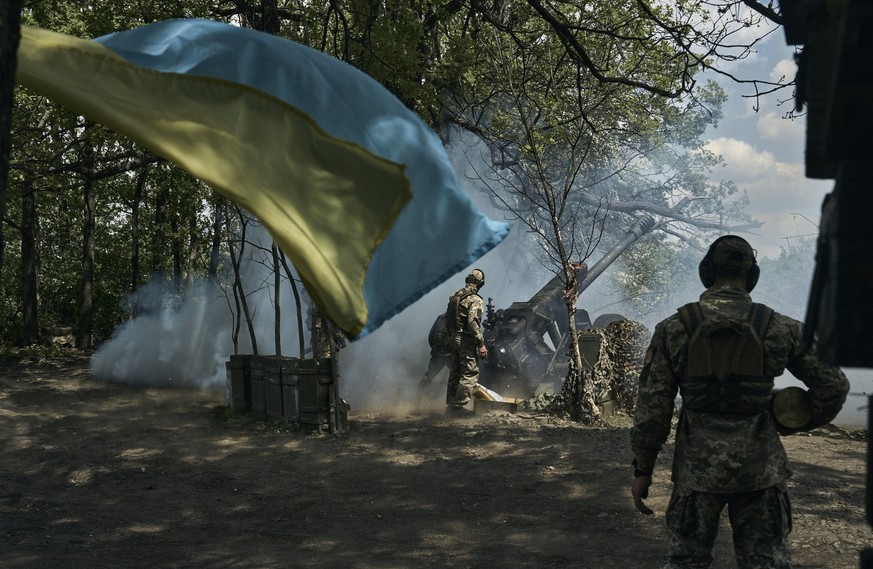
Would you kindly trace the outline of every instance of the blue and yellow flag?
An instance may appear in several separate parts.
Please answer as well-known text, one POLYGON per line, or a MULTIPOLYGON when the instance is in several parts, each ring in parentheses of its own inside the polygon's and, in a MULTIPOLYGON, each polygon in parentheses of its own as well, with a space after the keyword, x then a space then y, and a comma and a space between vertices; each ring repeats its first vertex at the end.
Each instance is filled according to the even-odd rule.
POLYGON ((460 187, 443 146, 428 126, 376 81, 348 64, 305 46, 264 33, 206 20, 171 20, 87 40, 24 26, 18 56, 17 80, 20 84, 124 135, 176 163, 256 215, 292 261, 314 301, 335 324, 353 339, 362 337, 498 244, 508 233, 508 224, 494 222, 476 211, 460 187))

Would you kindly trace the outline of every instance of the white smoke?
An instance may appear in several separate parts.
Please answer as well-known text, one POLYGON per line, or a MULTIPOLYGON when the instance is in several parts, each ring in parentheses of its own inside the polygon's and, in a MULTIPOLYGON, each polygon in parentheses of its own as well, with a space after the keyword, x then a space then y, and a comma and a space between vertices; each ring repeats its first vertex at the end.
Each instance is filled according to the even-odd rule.
MULTIPOLYGON (((227 386, 225 363, 234 352, 232 336, 234 303, 231 292, 208 280, 198 281, 191 292, 183 294, 172 292, 168 282, 156 278, 125 299, 125 308, 136 316, 119 327, 108 342, 98 347, 91 360, 91 372, 96 378, 130 384, 149 385, 173 385, 225 391, 227 386)), ((274 308, 271 271, 263 257, 264 243, 269 250, 270 239, 261 229, 251 240, 261 248, 250 247, 241 266, 242 277, 253 319, 259 354, 275 354, 274 329, 274 308)), ((282 311, 282 354, 299 356, 296 314, 290 286, 285 280, 280 299, 282 311)), ((252 353, 252 343, 244 321, 239 329, 238 353, 252 353)))
POLYGON ((231 318, 224 299, 217 296, 217 288, 205 282, 199 283, 195 292, 186 298, 165 294, 166 283, 155 280, 139 289, 128 300, 140 314, 117 329, 110 340, 96 351, 91 360, 92 373, 99 378, 131 384, 192 386, 203 388, 214 388, 224 384, 224 362, 230 352, 230 332, 231 318))

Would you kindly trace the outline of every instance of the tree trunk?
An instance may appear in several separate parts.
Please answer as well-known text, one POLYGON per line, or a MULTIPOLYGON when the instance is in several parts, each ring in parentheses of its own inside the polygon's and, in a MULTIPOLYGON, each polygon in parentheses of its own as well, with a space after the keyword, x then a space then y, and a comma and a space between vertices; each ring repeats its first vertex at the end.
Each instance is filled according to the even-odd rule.
POLYGON ((139 240, 140 232, 139 230, 140 226, 139 209, 142 201, 148 174, 148 166, 143 166, 137 177, 131 215, 131 243, 132 247, 131 254, 131 292, 135 291, 140 282, 140 245, 139 240))
POLYGON ((22 197, 21 243, 23 298, 23 312, 22 345, 29 345, 37 342, 39 338, 38 302, 39 294, 39 267, 38 250, 36 242, 36 235, 38 228, 38 221, 36 195, 32 185, 28 184, 24 189, 22 197))
POLYGON ((192 211, 189 217, 189 251, 187 256, 186 277, 185 289, 188 295, 192 294, 194 289, 197 254, 199 243, 199 234, 197 228, 197 219, 196 212, 192 211))
POLYGON ((295 281, 291 270, 284 253, 280 250, 279 252, 280 260, 290 284, 295 302, 297 318, 299 349, 299 356, 302 360, 305 356, 304 327, 300 294, 295 281))
POLYGON ((88 131, 90 127, 86 125, 86 133, 84 137, 83 161, 86 173, 83 185, 83 198, 84 207, 83 226, 82 283, 78 324, 78 330, 76 338, 76 348, 85 349, 92 347, 93 307, 93 294, 96 240, 95 236, 96 218, 96 193, 94 189, 93 171, 94 159, 93 149, 88 131))
POLYGON ((253 324, 253 317, 249 308, 242 280, 241 267, 245 249, 248 220, 240 208, 236 208, 241 226, 241 231, 239 241, 240 244, 239 251, 235 251, 233 244, 233 235, 228 227, 229 238, 228 242, 234 276, 233 286, 234 296, 237 306, 237 319, 235 335, 238 337, 238 332, 241 319, 244 317, 250 337, 252 348, 252 352, 255 356, 259 354, 256 335, 253 324))
POLYGON ((596 403, 596 397, 594 390, 593 378, 584 369, 578 338, 578 334, 575 329, 575 306, 568 308, 571 326, 570 330, 569 363, 568 380, 564 383, 571 388, 571 394, 568 400, 572 403, 567 410, 573 420, 589 424, 594 422, 600 418, 601 412, 596 403))
POLYGON ((172 233, 171 246, 173 264, 172 291, 177 294, 181 291, 182 273, 182 260, 183 256, 182 249, 182 241, 180 236, 179 217, 177 213, 173 212, 170 223, 172 233))
POLYGON ((214 215, 212 229, 212 242, 209 265, 207 274, 210 281, 217 282, 217 272, 220 259, 220 253, 222 238, 222 230, 224 218, 224 204, 220 198, 216 198, 213 207, 214 215))
POLYGON ((159 274, 165 277, 166 267, 164 252, 164 241, 165 225, 167 214, 167 204, 169 197, 169 191, 168 186, 165 182, 157 193, 155 211, 154 228, 152 242, 152 253, 153 257, 152 270, 152 274, 159 274))
POLYGON ((594 390, 593 377, 584 369, 576 324, 576 305, 579 295, 579 283, 578 279, 579 265, 563 260, 565 279, 565 289, 564 298, 567 308, 569 326, 568 361, 568 373, 563 385, 557 403, 566 414, 573 420, 589 424, 597 421, 600 417, 601 413, 597 405, 594 390))
POLYGON ((7 0, 0 12, 0 275, 3 269, 5 248, 4 229, 4 220, 6 216, 6 209, 8 174, 9 159, 11 144, 11 132, 14 80, 17 58, 15 57, 20 39, 20 24, 21 0, 7 0))
POLYGON ((281 295, 281 278, 278 249, 274 242, 271 248, 273 268, 274 284, 274 312, 275 316, 274 325, 275 347, 275 355, 279 356, 282 352, 281 347, 281 305, 280 301, 281 295))

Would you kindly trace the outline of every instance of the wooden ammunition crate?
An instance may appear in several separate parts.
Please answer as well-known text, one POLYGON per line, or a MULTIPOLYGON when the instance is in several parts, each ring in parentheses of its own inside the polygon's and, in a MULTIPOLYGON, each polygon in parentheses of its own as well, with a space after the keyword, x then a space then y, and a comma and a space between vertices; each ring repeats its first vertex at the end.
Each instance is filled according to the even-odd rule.
POLYGON ((348 428, 348 405, 340 399, 330 360, 299 359, 291 357, 273 356, 233 355, 226 365, 231 387, 232 410, 239 412, 250 412, 254 417, 264 420, 287 420, 307 429, 321 431, 344 430, 348 428))
POLYGON ((523 400, 510 397, 504 397, 504 401, 492 401, 484 399, 474 399, 474 409, 477 414, 495 411, 506 411, 512 413, 514 413, 518 411, 523 400))
POLYGON ((296 358, 285 358, 279 363, 281 383, 282 409, 282 415, 284 419, 295 423, 299 423, 299 398, 298 394, 299 378, 299 364, 300 360, 296 358))
POLYGON ((331 396, 333 390, 334 400, 336 400, 336 392, 329 360, 301 360, 298 372, 299 424, 320 431, 329 429, 331 418, 331 396))
POLYGON ((285 418, 282 376, 282 369, 285 361, 292 359, 282 356, 265 356, 263 362, 265 409, 265 413, 266 419, 276 421, 285 418))
POLYGON ((252 397, 251 389, 250 366, 249 366, 251 355, 245 355, 235 354, 230 356, 230 360, 226 364, 226 370, 230 377, 231 391, 231 409, 235 412, 250 412, 252 397))
POLYGON ((266 385, 264 371, 264 356, 251 356, 250 361, 251 401, 251 413, 255 418, 266 420, 266 385))

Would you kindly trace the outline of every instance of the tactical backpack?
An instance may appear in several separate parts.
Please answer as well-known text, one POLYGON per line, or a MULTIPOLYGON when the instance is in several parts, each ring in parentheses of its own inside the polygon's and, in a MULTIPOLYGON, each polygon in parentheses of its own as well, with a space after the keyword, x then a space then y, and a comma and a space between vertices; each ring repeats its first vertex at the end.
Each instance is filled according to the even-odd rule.
POLYGON ((468 297, 476 293, 465 288, 457 292, 450 297, 445 315, 445 324, 449 331, 454 332, 461 332, 465 330, 463 315, 461 313, 461 302, 468 297))
POLYGON ((435 348, 442 352, 446 352, 450 351, 450 346, 451 334, 446 325, 446 318, 445 314, 440 314, 436 319, 428 335, 428 341, 431 348, 435 348))
POLYGON ((694 302, 679 308, 679 317, 689 336, 685 374, 679 384, 684 407, 688 410, 711 413, 756 414, 768 410, 775 378, 764 375, 764 363, 765 357, 762 339, 774 310, 759 303, 752 304, 746 321, 729 321, 705 320, 699 303, 694 302))

